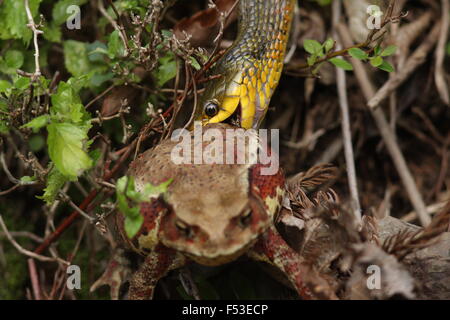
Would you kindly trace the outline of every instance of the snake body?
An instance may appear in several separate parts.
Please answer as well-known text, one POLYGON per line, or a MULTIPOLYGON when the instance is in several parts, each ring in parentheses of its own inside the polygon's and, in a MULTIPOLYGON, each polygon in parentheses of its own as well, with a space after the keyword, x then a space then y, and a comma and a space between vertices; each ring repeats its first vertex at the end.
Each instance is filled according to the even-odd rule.
POLYGON ((196 118, 204 123, 216 123, 224 121, 234 114, 240 104, 239 125, 244 128, 257 128, 266 114, 270 100, 281 76, 283 62, 294 13, 296 0, 240 0, 239 7, 239 18, 238 35, 233 44, 216 64, 211 68, 210 75, 219 75, 221 76, 208 82, 201 98, 196 118))

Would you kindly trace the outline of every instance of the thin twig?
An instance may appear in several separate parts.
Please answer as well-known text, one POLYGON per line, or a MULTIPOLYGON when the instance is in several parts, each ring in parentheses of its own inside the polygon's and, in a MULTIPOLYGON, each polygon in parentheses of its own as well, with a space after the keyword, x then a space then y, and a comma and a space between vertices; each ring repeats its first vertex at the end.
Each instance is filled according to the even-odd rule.
POLYGON ((450 22, 450 0, 441 0, 442 6, 441 10, 442 14, 442 26, 436 51, 436 60, 435 79, 435 83, 439 93, 443 101, 450 107, 449 83, 448 85, 445 77, 444 66, 444 62, 446 54, 446 50, 447 40, 449 34, 450 22))
POLYGON ((9 180, 13 183, 19 186, 30 185, 34 185, 38 183, 37 181, 23 181, 15 178, 11 173, 8 168, 4 157, 4 153, 2 151, 0 154, 0 162, 9 180))
MULTIPOLYGON (((340 109, 341 109, 343 142, 344 142, 344 151, 346 163, 349 188, 350 191, 351 203, 356 222, 359 227, 361 227, 362 218, 361 213, 356 175, 356 170, 354 160, 354 156, 350 121, 349 110, 349 106, 347 94, 347 87, 345 71, 342 69, 336 67, 337 81, 338 92, 340 109)), ((336 27, 340 20, 341 10, 341 0, 335 0, 333 3, 333 25, 336 27)), ((340 50, 341 44, 337 42, 337 49, 340 50)), ((337 32, 334 30, 334 38, 337 39, 337 32)))
POLYGON ((75 210, 82 216, 88 220, 91 224, 94 222, 95 218, 94 218, 90 216, 75 204, 71 199, 64 191, 60 191, 60 193, 63 197, 63 199, 62 200, 68 203, 70 207, 71 207, 75 210))
POLYGON ((4 222, 3 217, 0 213, 0 226, 3 230, 4 234, 8 240, 20 253, 43 262, 54 262, 56 261, 67 264, 67 262, 61 259, 50 258, 30 251, 25 249, 17 243, 8 230, 5 223, 4 222))
MULTIPOLYGON (((105 8, 103 4, 103 0, 98 0, 98 6, 99 10, 102 14, 111 24, 114 28, 114 29, 118 31, 119 36, 123 43, 125 50, 124 57, 128 56, 130 52, 129 45, 128 47, 127 35, 125 34, 124 27, 120 25, 110 16, 109 15, 105 8)), ((119 21, 121 19, 120 18, 117 11, 113 5, 112 6, 114 11, 118 17, 119 21)), ((110 1, 110 4, 112 4, 112 1, 110 1)))
MULTIPOLYGON (((14 237, 23 237, 28 238, 36 242, 41 243, 43 242, 43 239, 40 237, 30 232, 26 231, 9 231, 10 235, 14 237)), ((0 232, 0 238, 1 236, 5 236, 7 235, 3 232, 0 232)))
POLYGON ((117 86, 114 84, 113 84, 100 94, 93 99, 88 103, 86 104, 85 109, 87 109, 94 103, 100 99, 110 91, 117 86))
POLYGON ((416 50, 407 60, 403 68, 399 70, 396 75, 388 80, 369 101, 367 104, 371 109, 377 108, 380 104, 408 78, 418 67, 424 63, 429 52, 434 46, 438 39, 439 32, 441 28, 441 24, 442 23, 438 22, 422 43, 416 50))
MULTIPOLYGON (((369 108, 381 135, 385 143, 407 193, 411 203, 415 210, 418 214, 422 225, 427 226, 431 221, 430 215, 426 212, 425 204, 422 196, 419 191, 411 173, 407 165, 404 157, 398 144, 395 136, 381 108, 369 108)), ((350 59, 354 67, 354 72, 359 84, 366 99, 368 102, 375 94, 375 89, 361 61, 356 59, 350 59)), ((352 43, 352 41, 349 36, 350 33, 346 25, 340 23, 337 27, 339 35, 346 46, 352 43)))
POLYGON ((29 272, 31 280, 33 292, 35 300, 41 300, 40 288, 39 283, 39 279, 37 274, 36 267, 34 259, 29 258, 27 261, 28 265, 29 272))
POLYGON ((38 79, 41 75, 39 60, 39 52, 38 39, 38 35, 43 33, 43 31, 38 29, 34 21, 29 5, 29 0, 24 0, 24 2, 26 13, 28 18, 28 22, 27 26, 32 30, 33 34, 33 40, 35 51, 34 58, 35 56, 35 71, 31 76, 31 80, 34 81, 38 79))

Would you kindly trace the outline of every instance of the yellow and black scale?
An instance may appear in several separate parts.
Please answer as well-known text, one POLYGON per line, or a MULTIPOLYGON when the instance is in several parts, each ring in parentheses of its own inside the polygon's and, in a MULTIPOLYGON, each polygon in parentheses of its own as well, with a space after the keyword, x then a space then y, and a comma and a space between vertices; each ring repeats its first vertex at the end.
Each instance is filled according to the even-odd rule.
POLYGON ((295 8, 296 0, 240 0, 239 7, 239 21, 237 38, 221 59, 211 68, 209 75, 222 75, 217 78, 208 82, 197 109, 196 119, 204 124, 222 122, 226 120, 238 110, 240 110, 238 125, 246 129, 259 127, 267 111, 270 100, 281 76, 284 59, 295 8))

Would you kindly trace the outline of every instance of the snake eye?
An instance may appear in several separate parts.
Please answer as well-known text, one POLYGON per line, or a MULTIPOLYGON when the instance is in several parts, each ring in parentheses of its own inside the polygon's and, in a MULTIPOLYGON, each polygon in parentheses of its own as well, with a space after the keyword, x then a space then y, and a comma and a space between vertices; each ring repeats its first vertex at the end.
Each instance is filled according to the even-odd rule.
POLYGON ((219 105, 215 102, 207 102, 204 108, 204 113, 209 117, 213 117, 217 115, 219 111, 219 105))
POLYGON ((245 227, 248 226, 251 220, 252 214, 252 210, 250 209, 246 211, 239 217, 239 224, 241 227, 245 227))
POLYGON ((179 232, 183 234, 186 238, 190 238, 192 235, 192 229, 185 223, 179 220, 178 219, 175 223, 175 225, 179 232))

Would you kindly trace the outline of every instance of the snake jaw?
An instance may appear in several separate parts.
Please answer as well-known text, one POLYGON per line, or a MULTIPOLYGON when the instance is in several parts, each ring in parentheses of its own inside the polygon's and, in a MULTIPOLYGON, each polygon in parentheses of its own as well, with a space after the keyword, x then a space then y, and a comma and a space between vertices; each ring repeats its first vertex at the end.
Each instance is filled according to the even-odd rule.
MULTIPOLYGON (((238 72, 237 74, 232 77, 230 81, 226 82, 227 83, 224 87, 222 99, 216 99, 219 103, 219 112, 215 116, 210 118, 206 120, 205 124, 219 123, 224 121, 234 114, 240 102, 241 90, 242 73, 238 72)), ((211 99, 207 99, 207 101, 211 101, 211 99)), ((218 95, 218 93, 215 94, 218 95)))
POLYGON ((222 122, 223 121, 229 118, 236 110, 239 104, 239 100, 240 100, 239 96, 235 97, 234 96, 232 97, 226 97, 220 106, 220 110, 218 114, 207 121, 207 124, 216 123, 222 122))

